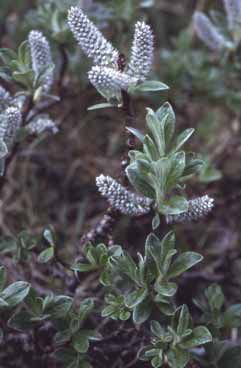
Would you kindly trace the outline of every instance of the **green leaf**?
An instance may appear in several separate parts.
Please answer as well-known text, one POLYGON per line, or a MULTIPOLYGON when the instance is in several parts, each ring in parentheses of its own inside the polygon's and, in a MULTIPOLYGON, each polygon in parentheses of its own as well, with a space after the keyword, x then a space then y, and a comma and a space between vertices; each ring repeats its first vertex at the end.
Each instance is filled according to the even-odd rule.
POLYGON ((42 264, 49 262, 52 258, 53 260, 54 254, 54 246, 53 248, 52 246, 42 251, 38 256, 38 262, 40 263, 44 263, 42 264))
POLYGON ((110 317, 114 314, 115 314, 116 309, 115 308, 113 305, 109 305, 105 307, 104 307, 101 313, 101 317, 105 318, 106 317, 110 317))
POLYGON ((158 118, 164 125, 163 130, 164 128, 165 140, 166 144, 168 145, 170 144, 174 134, 175 130, 175 114, 173 110, 171 105, 167 102, 166 101, 156 112, 156 114, 158 118))
POLYGON ((131 309, 135 307, 143 301, 146 297, 148 292, 147 293, 147 289, 143 288, 144 289, 140 289, 128 294, 125 298, 125 303, 126 307, 127 307, 131 309))
POLYGON ((135 282, 138 280, 137 270, 138 271, 136 264, 133 259, 128 253, 124 253, 124 254, 117 258, 112 258, 112 263, 116 269, 116 271, 118 271, 123 274, 128 276, 130 280, 131 280, 135 282))
POLYGON ((71 267, 72 270, 76 272, 88 272, 93 271, 99 268, 95 265, 91 264, 86 264, 78 263, 71 267))
POLYGON ((183 173, 182 180, 186 180, 194 175, 198 174, 201 172, 203 165, 203 161, 199 159, 196 159, 192 153, 187 153, 186 156, 186 165, 183 173))
POLYGON ((87 335, 81 331, 79 333, 74 336, 72 340, 73 340, 73 346, 76 351, 80 353, 86 353, 88 351, 89 347, 89 340, 88 335, 87 335))
POLYGON ((99 334, 96 331, 92 330, 82 330, 73 336, 73 345, 76 351, 80 353, 85 353, 88 351, 89 347, 89 340, 100 340, 101 338, 99 334))
POLYGON ((157 148, 152 138, 148 135, 147 134, 144 138, 143 145, 143 150, 144 152, 147 156, 150 161, 154 161, 158 160, 159 156, 159 153, 157 148))
MULTIPOLYGON (((137 353, 137 356, 138 360, 144 361, 148 361, 150 356, 151 356, 152 351, 158 349, 153 349, 152 346, 153 345, 148 345, 150 346, 145 346, 140 348, 137 353), (151 351, 151 353, 148 352, 151 351), (147 353, 148 357, 146 355, 147 353)), ((156 354, 155 352, 154 357, 156 354)), ((159 353, 159 348, 158 351, 159 353)))
POLYGON ((26 282, 21 281, 17 281, 9 286, 0 293, 0 297, 11 307, 14 307, 19 304, 25 299, 29 292, 30 288, 30 284, 26 282))
POLYGON ((183 131, 183 132, 179 134, 172 150, 172 152, 176 152, 180 150, 180 148, 184 145, 194 132, 195 130, 192 128, 191 128, 183 131))
POLYGON ((9 327, 15 329, 19 331, 23 331, 31 329, 33 327, 33 323, 31 320, 31 314, 28 312, 24 310, 19 310, 21 311, 18 311, 9 319, 8 324, 9 327))
POLYGON ((155 185, 156 197, 158 205, 160 205, 168 192, 169 192, 176 187, 183 173, 185 166, 185 152, 179 152, 168 157, 165 157, 155 162, 152 162, 152 167, 155 174, 155 185))
POLYGON ((165 275, 169 268, 172 258, 176 253, 177 252, 175 248, 175 233, 172 231, 170 231, 170 232, 166 234, 162 240, 161 244, 162 250, 161 254, 161 258, 160 262, 162 266, 162 271, 165 275))
POLYGON ((148 108, 147 109, 147 113, 146 120, 148 128, 150 131, 155 142, 160 155, 160 156, 164 156, 165 152, 166 145, 164 132, 163 127, 160 123, 156 114, 152 109, 148 108))
POLYGON ((18 49, 18 59, 20 63, 27 67, 30 66, 31 58, 30 54, 29 45, 28 41, 23 41, 25 42, 22 42, 18 49))
POLYGON ((133 311, 133 322, 136 324, 141 324, 145 322, 149 317, 151 313, 152 309, 152 305, 149 299, 147 298, 144 300, 135 307, 133 311))
POLYGON ((159 356, 155 356, 151 361, 151 363, 152 367, 157 368, 161 367, 163 363, 162 352, 163 351, 160 351, 160 355, 159 356))
POLYGON ((158 213, 156 213, 152 220, 152 229, 155 230, 160 226, 160 217, 158 213))
POLYGON ((5 70, 8 68, 2 68, 4 67, 0 68, 0 78, 1 78, 7 82, 12 82, 12 76, 10 72, 8 71, 10 70, 5 70))
POLYGON ((129 165, 126 169, 126 173, 129 180, 132 185, 134 186, 136 190, 140 192, 144 195, 151 198, 155 198, 155 192, 148 180, 148 176, 143 172, 142 173, 139 164, 138 166, 138 161, 136 161, 129 165))
POLYGON ((136 137, 140 142, 143 142, 144 140, 144 136, 138 129, 131 127, 126 127, 126 130, 136 137))
POLYGON ((185 305, 183 305, 180 310, 180 314, 178 310, 179 315, 177 329, 177 334, 180 336, 182 336, 186 331, 189 327, 191 320, 190 314, 187 306, 185 305))
POLYGON ((156 305, 157 307, 160 311, 162 313, 166 316, 173 316, 175 312, 175 308, 174 305, 166 301, 164 302, 162 302, 163 299, 163 297, 160 298, 160 295, 157 295, 155 298, 156 305), (161 301, 160 301, 157 299, 162 299, 161 301))
POLYGON ((73 299, 70 297, 63 295, 59 295, 61 296, 56 296, 53 298, 51 298, 44 309, 44 312, 50 314, 53 319, 56 319, 65 317, 67 315, 71 308, 73 303, 73 299))
POLYGON ((178 152, 170 156, 170 172, 168 173, 167 182, 167 188, 169 191, 176 186, 179 180, 183 174, 185 168, 186 162, 186 156, 184 151, 180 151, 182 152, 178 152))
POLYGON ((177 290, 177 285, 175 283, 169 282, 161 282, 159 285, 159 281, 157 278, 157 282, 155 284, 155 289, 157 293, 163 295, 161 296, 170 297, 174 296, 177 290))
POLYGON ((211 284, 205 291, 205 296, 207 297, 208 303, 212 311, 220 311, 224 303, 224 295, 220 286, 216 284, 211 284))
POLYGON ((186 339, 183 340, 181 344, 182 347, 186 349, 190 349, 198 346, 203 345, 212 341, 212 336, 208 329, 204 326, 199 326, 195 328, 194 328, 191 335, 186 339))
POLYGON ((159 91, 168 90, 169 88, 167 85, 159 81, 149 80, 151 81, 146 81, 136 86, 132 87, 131 88, 131 92, 144 92, 155 91, 159 91))
POLYGON ((42 302, 40 297, 39 297, 37 292, 31 287, 29 292, 25 300, 25 303, 29 308, 31 312, 34 316, 38 316, 41 315, 42 311, 42 302))
POLYGON ((29 71, 21 72, 16 72, 18 71, 13 72, 13 79, 17 82, 19 83, 25 87, 29 89, 32 88, 33 81, 34 77, 33 71, 31 70, 27 70, 29 71))
POLYGON ((167 271, 169 267, 172 257, 176 254, 176 250, 174 249, 175 245, 175 236, 173 232, 169 232, 160 242, 160 240, 156 235, 152 233, 147 237, 145 246, 146 250, 151 256, 155 262, 158 270, 161 275, 166 274, 167 271))
POLYGON ((101 272, 99 280, 102 285, 105 286, 111 286, 112 282, 112 280, 111 273, 107 269, 101 272))
POLYGON ((55 238, 53 229, 50 227, 49 227, 44 230, 43 235, 44 239, 53 247, 55 246, 55 238))
POLYGON ((188 351, 184 350, 182 350, 176 347, 172 349, 167 352, 168 363, 171 368, 184 368, 187 364, 190 358, 190 355, 188 351))
POLYGON ((59 331, 55 334, 54 339, 54 343, 57 345, 62 345, 68 342, 71 338, 71 333, 70 329, 66 329, 68 330, 60 331, 59 331))
POLYGON ((175 215, 186 212, 188 209, 188 202, 186 198, 181 196, 173 196, 169 201, 165 201, 159 204, 158 208, 159 212, 166 216, 169 215, 175 215))
POLYGON ((220 180, 222 177, 222 172, 214 167, 214 166, 207 158, 206 160, 204 159, 199 176, 200 181, 204 183, 208 183, 220 180))
POLYGON ((232 328, 236 328, 241 327, 241 304, 236 304, 231 306, 224 312, 223 317, 223 322, 225 327, 232 328))
POLYGON ((172 278, 176 277, 180 275, 191 268, 198 263, 202 261, 203 257, 203 256, 195 252, 185 252, 178 256, 177 258, 170 267, 170 268, 167 275, 168 278, 172 278))
POLYGON ((7 48, 1 48, 0 51, 0 58, 3 62, 4 64, 8 65, 12 60, 17 59, 17 55, 16 52, 11 49, 7 48))
POLYGON ((96 109, 111 108, 115 107, 117 106, 110 103, 98 103, 100 104, 96 104, 89 107, 88 108, 87 110, 89 111, 98 110, 96 109))
POLYGON ((125 310, 121 310, 119 314, 119 318, 121 321, 125 321, 129 319, 131 315, 131 313, 129 311, 125 310))
POLYGON ((78 315, 80 321, 84 321, 88 316, 90 314, 94 307, 94 299, 92 298, 87 298, 83 300, 80 305, 78 315))
POLYGON ((153 233, 149 234, 146 240, 146 242, 145 247, 147 251, 152 257, 156 264, 157 268, 159 268, 161 263, 161 256, 162 248, 162 244, 159 238, 153 233))
POLYGON ((162 327, 158 321, 151 321, 150 327, 152 334, 158 338, 162 337, 164 335, 165 331, 163 327, 162 327))
POLYGON ((0 308, 4 308, 9 306, 9 305, 4 299, 0 297, 0 308))
POLYGON ((5 286, 6 282, 6 270, 4 266, 0 266, 0 292, 2 291, 5 286))

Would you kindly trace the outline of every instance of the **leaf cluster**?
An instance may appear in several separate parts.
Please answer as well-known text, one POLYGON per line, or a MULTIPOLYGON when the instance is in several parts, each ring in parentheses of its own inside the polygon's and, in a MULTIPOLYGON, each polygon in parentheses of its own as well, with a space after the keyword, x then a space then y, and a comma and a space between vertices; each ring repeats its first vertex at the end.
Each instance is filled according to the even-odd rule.
POLYGON ((212 337, 208 329, 204 326, 193 327, 190 313, 186 305, 184 305, 177 309, 172 319, 171 324, 164 328, 158 321, 151 321, 151 332, 152 336, 151 341, 151 345, 145 347, 139 351, 139 359, 151 362, 152 367, 157 368, 162 366, 164 362, 168 363, 169 367, 174 368, 184 368, 190 360, 191 355, 190 350, 198 347, 198 346, 206 344, 212 341, 212 337))
POLYGON ((187 200, 183 194, 183 185, 187 179, 191 177, 199 171, 202 164, 201 160, 195 157, 193 153, 183 151, 184 145, 195 131, 192 129, 187 129, 177 135, 175 133, 175 115, 170 103, 165 103, 155 113, 152 109, 148 109, 146 119, 148 132, 145 136, 141 136, 138 132, 133 132, 142 142, 142 146, 141 150, 133 150, 129 152, 131 162, 126 171, 128 177, 131 183, 139 192, 148 197, 154 199, 154 207, 158 213, 166 215, 174 215, 186 212, 188 208, 188 204, 187 200))

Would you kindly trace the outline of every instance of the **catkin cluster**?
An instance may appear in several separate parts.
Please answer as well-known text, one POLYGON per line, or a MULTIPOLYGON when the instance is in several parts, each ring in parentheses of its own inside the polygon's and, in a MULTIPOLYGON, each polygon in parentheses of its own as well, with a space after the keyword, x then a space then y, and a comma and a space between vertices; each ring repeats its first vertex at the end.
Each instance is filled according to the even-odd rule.
POLYGON ((214 199, 211 198, 207 195, 200 197, 188 201, 188 209, 186 212, 176 215, 170 215, 166 217, 166 220, 168 224, 175 223, 181 223, 193 221, 198 220, 203 217, 207 215, 213 209, 214 205, 214 199))
POLYGON ((100 175, 100 176, 96 178, 96 184, 100 193, 105 197, 111 206, 111 207, 120 212, 127 215, 134 216, 139 216, 147 213, 150 211, 151 207, 152 200, 148 198, 141 196, 131 192, 126 189, 115 180, 109 176, 100 175))
POLYGON ((230 38, 223 34, 222 30, 211 21, 203 12, 199 11, 195 11, 193 18, 194 29, 198 36, 211 50, 219 52, 225 50, 233 50, 237 46, 240 41, 241 37, 241 0, 223 0, 226 15, 227 23, 227 28, 230 33, 230 38))
POLYGON ((16 107, 8 107, 0 117, 0 142, 6 145, 7 150, 6 153, 10 154, 13 144, 14 144, 17 132, 21 125, 22 120, 22 116, 20 110, 16 107))
POLYGON ((129 62, 123 71, 118 68, 119 53, 88 18, 79 7, 74 6, 70 8, 68 15, 68 24, 75 38, 78 42, 85 54, 93 60, 94 65, 88 75, 90 81, 101 94, 108 100, 115 99, 120 100, 122 90, 127 91, 129 87, 134 86, 138 83, 145 80, 151 69, 153 58, 153 35, 150 26, 142 22, 136 22, 134 37, 129 62))
POLYGON ((50 131, 54 134, 58 132, 58 129, 55 122, 46 115, 41 115, 32 120, 30 123, 25 126, 26 130, 31 134, 38 135, 44 132, 45 131, 50 131))
POLYGON ((28 40, 29 43, 33 70, 37 78, 41 77, 41 85, 44 92, 48 93, 53 83, 54 78, 53 75, 53 69, 50 68, 53 64, 50 47, 48 41, 40 31, 33 30, 29 33, 28 40))

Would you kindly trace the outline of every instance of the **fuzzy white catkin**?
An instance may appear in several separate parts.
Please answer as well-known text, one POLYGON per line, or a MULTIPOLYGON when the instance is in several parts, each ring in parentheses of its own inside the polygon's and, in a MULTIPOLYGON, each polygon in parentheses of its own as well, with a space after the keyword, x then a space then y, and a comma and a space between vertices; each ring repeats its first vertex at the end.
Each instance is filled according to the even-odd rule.
POLYGON ((166 220, 168 224, 175 223, 182 223, 197 220, 207 215, 213 209, 214 205, 214 199, 209 197, 208 195, 204 195, 206 196, 199 197, 189 201, 188 204, 189 204, 188 209, 186 212, 176 215, 167 215, 166 220))
POLYGON ((127 73, 120 72, 111 68, 105 67, 95 66, 89 71, 88 76, 90 81, 95 88, 108 100, 112 98, 117 98, 119 101, 121 94, 121 90, 127 91, 130 86, 136 85, 137 79, 126 74, 127 73))
POLYGON ((35 134, 37 135, 42 133, 45 131, 50 131, 54 134, 58 133, 58 129, 54 121, 49 118, 50 117, 44 116, 40 116, 35 119, 30 123, 27 125, 26 126, 27 131, 31 134, 35 134))
POLYGON ((71 30, 76 40, 77 40, 83 51, 88 57, 92 58, 94 63, 98 65, 107 66, 111 66, 117 69, 117 63, 119 55, 118 51, 114 48, 110 42, 106 40, 102 34, 92 22, 88 18, 83 12, 80 7, 73 6, 69 9, 68 16, 68 23, 71 30))
POLYGON ((235 30, 237 27, 241 28, 241 0, 223 0, 224 5, 227 16, 228 26, 231 31, 235 30))
POLYGON ((11 101, 11 96, 9 92, 4 88, 1 85, 0 88, 0 112, 1 112, 8 106, 11 101))
POLYGON ((152 200, 148 198, 136 195, 136 194, 131 192, 126 189, 115 180, 109 176, 100 175, 100 176, 96 178, 96 184, 98 188, 100 193, 105 197, 110 204, 112 208, 124 214, 132 216, 139 216, 147 213, 150 211, 151 207, 152 200))
MULTIPOLYGON (((29 43, 32 62, 33 71, 38 75, 46 68, 50 67, 53 63, 51 53, 50 46, 47 40, 43 34, 39 31, 34 30, 29 33, 28 39, 29 43)), ((53 83, 54 78, 53 75, 53 70, 51 70, 46 73, 46 77, 42 80, 42 86, 43 90, 47 93, 50 89, 53 83)))
POLYGON ((231 43, 226 39, 224 37, 219 31, 205 14, 199 11, 194 12, 193 20, 194 28, 198 36, 208 47, 214 51, 220 51, 226 48, 230 48, 231 47, 231 43))
POLYGON ((140 81, 144 81, 149 73, 151 69, 153 61, 154 41, 154 37, 150 26, 140 21, 136 23, 135 28, 134 38, 131 51, 131 55, 129 64, 127 65, 126 72, 129 76, 136 77, 140 81))
POLYGON ((8 149, 8 151, 10 151, 15 140, 16 136, 16 134, 21 125, 22 119, 21 113, 19 109, 15 107, 10 107, 6 109, 6 111, 1 115, 0 124, 0 140, 4 141, 8 149))

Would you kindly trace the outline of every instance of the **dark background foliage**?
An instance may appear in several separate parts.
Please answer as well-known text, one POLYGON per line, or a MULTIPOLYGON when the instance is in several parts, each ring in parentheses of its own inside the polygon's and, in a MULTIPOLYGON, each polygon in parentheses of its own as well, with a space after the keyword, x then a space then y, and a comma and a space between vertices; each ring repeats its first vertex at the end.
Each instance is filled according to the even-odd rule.
MULTIPOLYGON (((240 222, 241 177, 240 160, 241 137, 240 132, 240 80, 228 70, 224 70, 205 47, 196 38, 191 28, 191 17, 195 8, 202 9, 217 8, 220 1, 171 0, 119 0, 93 1, 55 0, 64 12, 70 4, 82 3, 103 32, 125 55, 129 52, 135 21, 144 18, 151 24, 155 35, 155 62, 153 76, 172 87, 167 92, 135 97, 134 103, 137 125, 140 130, 144 129, 146 106, 156 108, 167 100, 171 101, 177 116, 177 130, 193 127, 197 130, 192 143, 192 150, 201 153, 207 164, 199 178, 194 178, 188 188, 189 198, 206 193, 215 198, 216 206, 211 215, 197 224, 177 225, 176 230, 179 247, 199 252, 206 258, 201 266, 183 278, 178 296, 179 302, 190 304, 194 314, 198 312, 190 301, 212 282, 219 282, 223 287, 227 304, 240 302, 240 279, 241 263, 240 240, 241 233, 240 222)), ((3 240, 0 245, 3 251, 6 246, 6 237, 15 236, 23 230, 33 235, 41 234, 45 226, 52 225, 58 236, 58 253, 68 263, 79 250, 80 238, 84 231, 93 225, 104 212, 107 205, 98 193, 95 184, 95 177, 102 173, 118 177, 125 138, 122 114, 110 109, 87 111, 88 106, 100 102, 101 98, 87 80, 88 63, 69 33, 64 43, 60 43, 48 22, 42 21, 37 6, 48 1, 0 0, 0 46, 15 48, 24 40, 31 29, 41 29, 51 42, 57 67, 56 76, 63 66, 63 46, 67 52, 68 60, 61 84, 61 101, 53 106, 49 112, 58 123, 60 131, 55 135, 45 133, 20 149, 7 172, 6 183, 1 194, 0 213, 0 227, 3 240)), ((36 266, 35 254, 29 261, 24 260, 15 267, 7 254, 1 254, 1 261, 9 271, 10 281, 22 278, 32 282, 44 292, 49 289, 54 273, 56 288, 70 294, 73 281, 70 274, 64 279, 58 276, 59 269, 50 266, 36 266)), ((113 334, 115 326, 113 321, 105 327, 106 336, 111 336, 111 352, 105 360, 105 349, 110 348, 108 340, 103 342, 100 348, 91 352, 97 362, 95 366, 115 366, 113 362, 118 354, 122 363, 135 359, 137 332, 119 329, 119 334, 113 334)), ((138 219, 122 218, 114 230, 115 243, 121 244, 132 253, 143 249, 145 236, 152 230, 149 216, 138 219)), ((83 277, 78 290, 79 296, 97 295, 99 291, 94 275, 83 277)), ((163 235, 167 230, 167 226, 163 220, 159 229, 163 235)), ((0 80, 6 86, 15 91, 14 87, 0 80)), ((58 92, 58 82, 54 90, 58 92)))

